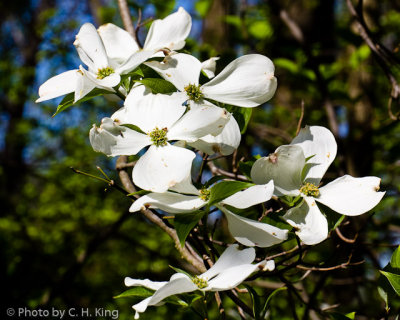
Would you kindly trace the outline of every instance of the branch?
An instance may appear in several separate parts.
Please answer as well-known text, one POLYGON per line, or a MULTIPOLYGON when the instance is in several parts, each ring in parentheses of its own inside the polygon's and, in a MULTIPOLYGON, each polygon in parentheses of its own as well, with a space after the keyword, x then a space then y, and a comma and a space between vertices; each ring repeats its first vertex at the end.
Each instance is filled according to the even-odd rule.
MULTIPOLYGON (((180 241, 175 230, 166 225, 163 220, 150 210, 143 208, 140 212, 150 221, 156 225, 170 236, 170 237, 174 242, 176 248, 184 259, 200 272, 202 273, 206 271, 206 269, 201 259, 192 254, 187 247, 188 246, 182 247, 180 241)), ((126 170, 127 156, 120 156, 117 161, 116 168, 119 174, 120 179, 122 183, 126 190, 130 193, 134 193, 136 189, 133 184, 127 171, 126 170)))
POLYGON ((125 30, 131 35, 137 44, 140 49, 141 45, 137 38, 136 31, 133 25, 131 16, 130 14, 128 5, 126 0, 118 0, 118 5, 120 13, 124 26, 125 30))
POLYGON ((247 177, 246 177, 243 175, 238 175, 234 173, 232 173, 217 167, 213 162, 208 162, 207 164, 209 168, 213 175, 219 174, 224 175, 230 178, 236 179, 244 181, 248 181, 247 177))

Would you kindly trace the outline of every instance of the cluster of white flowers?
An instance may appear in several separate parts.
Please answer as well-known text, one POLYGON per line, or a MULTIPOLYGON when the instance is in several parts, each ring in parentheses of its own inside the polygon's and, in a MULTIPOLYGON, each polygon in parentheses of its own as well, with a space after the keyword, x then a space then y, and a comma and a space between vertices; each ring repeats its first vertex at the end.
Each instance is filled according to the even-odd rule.
MULTIPOLYGON (((353 216, 364 213, 376 206, 385 193, 379 191, 380 178, 374 177, 356 178, 346 175, 321 187, 321 179, 336 155, 337 147, 334 137, 328 129, 318 126, 304 127, 290 145, 281 146, 273 153, 256 161, 251 170, 251 184, 211 203, 213 185, 195 187, 191 180, 192 163, 197 153, 231 155, 239 146, 241 135, 238 123, 229 111, 233 107, 253 108, 265 103, 273 96, 277 87, 273 64, 269 58, 258 54, 245 55, 228 64, 219 74, 215 75, 216 57, 202 63, 190 54, 175 52, 183 48, 191 27, 191 16, 182 8, 162 20, 157 20, 152 23, 143 48, 139 47, 127 32, 111 23, 97 29, 89 22, 82 26, 74 43, 82 61, 87 67, 65 72, 46 81, 39 89, 39 102, 73 92, 75 103, 97 88, 125 97, 124 106, 109 117, 102 119, 100 127, 94 126, 90 131, 90 139, 93 149, 109 156, 128 155, 141 155, 132 172, 132 180, 136 186, 149 192, 131 204, 130 212, 148 208, 160 209, 171 214, 197 212, 213 206, 225 214, 230 232, 237 242, 246 246, 270 247, 288 239, 290 228, 284 229, 234 213, 234 208, 243 209, 266 202, 275 196, 292 205, 281 218, 293 227, 293 231, 307 245, 317 244, 328 237, 328 221, 317 202, 343 215, 353 216), (146 78, 140 68, 146 68, 159 75, 158 80, 166 82, 175 90, 167 94, 157 93, 142 80, 146 78), (199 81, 201 73, 210 80, 202 85, 199 81)), ((154 295, 133 306, 137 313, 144 312, 148 306, 157 305, 168 296, 198 290, 227 290, 237 286, 257 269, 274 270, 273 261, 264 261, 254 264, 255 248, 238 250, 237 245, 230 245, 214 266, 200 276, 192 277, 179 273, 172 276, 169 282, 156 282, 126 278, 126 286, 142 286, 155 290, 154 295)))

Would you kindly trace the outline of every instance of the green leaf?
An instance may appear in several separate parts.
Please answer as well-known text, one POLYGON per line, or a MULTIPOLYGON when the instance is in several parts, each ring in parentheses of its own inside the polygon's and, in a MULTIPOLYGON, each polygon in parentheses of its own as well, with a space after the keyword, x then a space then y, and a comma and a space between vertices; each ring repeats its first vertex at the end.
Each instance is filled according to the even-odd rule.
POLYGON ((143 84, 147 87, 151 89, 152 93, 156 94, 159 93, 165 94, 168 93, 176 92, 177 90, 173 84, 163 79, 153 78, 146 78, 141 80, 137 80, 136 82, 139 82, 143 84))
POLYGON ((287 289, 287 287, 280 287, 282 288, 275 289, 268 297, 261 312, 261 317, 264 319, 269 306, 272 299, 275 295, 282 291, 288 290, 287 289))
POLYGON ((144 287, 134 287, 132 288, 127 290, 120 294, 116 296, 114 296, 114 299, 125 298, 133 297, 146 298, 154 294, 154 290, 149 289, 144 287))
POLYGON ((396 269, 400 269, 400 245, 395 251, 392 256, 391 259, 390 264, 392 268, 396 269))
POLYGON ((140 196, 145 195, 151 193, 151 191, 145 190, 139 190, 141 191, 137 191, 132 193, 127 194, 127 196, 131 196, 140 195, 140 196))
POLYGON ((245 162, 239 161, 239 168, 242 173, 248 178, 251 179, 251 175, 250 175, 252 167, 253 166, 255 161, 247 161, 245 162))
POLYGON ((186 238, 190 232, 198 222, 204 215, 206 211, 196 211, 198 212, 176 214, 174 220, 174 226, 175 228, 182 247, 184 246, 186 238))
POLYGON ((385 308, 388 313, 389 310, 389 302, 387 289, 386 291, 383 287, 379 286, 378 287, 378 291, 379 295, 385 303, 385 308))
POLYGON ((380 273, 384 275, 388 280, 394 290, 399 297, 400 295, 400 275, 380 270, 380 273))
POLYGON ((355 318, 355 312, 350 313, 346 314, 336 313, 338 312, 332 312, 334 313, 330 313, 330 317, 335 320, 350 320, 348 319, 354 320, 355 318))
POLYGON ((138 133, 147 134, 141 130, 138 126, 131 124, 121 124, 121 126, 123 126, 135 131, 140 132, 138 133))
POLYGON ((260 320, 263 318, 260 316, 261 312, 261 304, 260 297, 257 293, 251 286, 244 284, 243 284, 247 289, 251 297, 252 302, 253 306, 253 311, 254 319, 256 320, 260 320))
POLYGON ((253 109, 251 108, 243 108, 237 107, 233 112, 233 114, 238 124, 241 131, 241 134, 244 134, 246 132, 248 125, 249 121, 250 121, 253 109))
POLYGON ((70 93, 65 96, 62 100, 58 106, 56 111, 53 115, 52 117, 53 117, 75 104, 79 104, 80 103, 91 99, 97 96, 103 95, 106 94, 112 94, 112 92, 103 89, 95 88, 85 96, 81 99, 74 103, 74 93, 70 93))
POLYGON ((222 175, 218 175, 213 177, 204 184, 204 188, 208 188, 215 183, 219 181, 227 178, 227 177, 222 175))
POLYGON ((213 186, 210 190, 210 196, 208 205, 210 206, 221 201, 222 200, 234 194, 239 191, 246 189, 255 185, 252 183, 243 182, 237 181, 223 181, 213 186))

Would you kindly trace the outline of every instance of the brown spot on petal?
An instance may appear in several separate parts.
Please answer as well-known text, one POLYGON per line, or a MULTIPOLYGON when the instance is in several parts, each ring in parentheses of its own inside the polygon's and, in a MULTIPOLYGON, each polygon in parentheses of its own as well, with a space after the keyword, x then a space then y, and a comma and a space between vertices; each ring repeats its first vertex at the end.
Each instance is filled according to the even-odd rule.
POLYGON ((271 154, 268 158, 269 162, 273 163, 273 164, 277 163, 278 159, 278 157, 276 153, 271 154))

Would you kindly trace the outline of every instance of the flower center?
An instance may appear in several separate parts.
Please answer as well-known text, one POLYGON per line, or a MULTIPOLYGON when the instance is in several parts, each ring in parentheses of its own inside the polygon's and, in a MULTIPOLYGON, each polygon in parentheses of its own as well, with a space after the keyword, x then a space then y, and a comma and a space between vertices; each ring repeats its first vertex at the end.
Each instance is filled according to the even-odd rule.
POLYGON ((160 147, 158 146, 163 146, 167 145, 167 141, 168 141, 167 135, 168 129, 166 128, 159 129, 157 126, 155 129, 148 134, 150 136, 151 140, 155 146, 160 147))
POLYGON ((320 193, 319 190, 319 188, 315 185, 311 183, 305 183, 300 189, 299 191, 307 196, 318 197, 320 193))
POLYGON ((206 279, 203 279, 197 276, 195 276, 192 280, 195 285, 200 289, 206 288, 208 285, 208 283, 206 279))
POLYGON ((106 67, 102 69, 98 69, 97 75, 97 79, 103 79, 108 76, 114 73, 114 69, 110 67, 106 67))
POLYGON ((208 201, 210 197, 210 190, 205 188, 202 188, 200 191, 200 196, 199 194, 200 199, 202 199, 204 201, 208 201))
POLYGON ((185 91, 190 100, 197 101, 201 99, 203 95, 200 88, 200 85, 190 84, 185 87, 184 88, 185 91))

